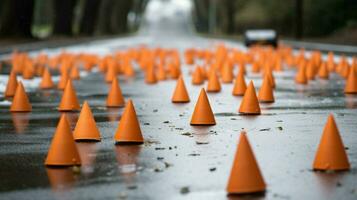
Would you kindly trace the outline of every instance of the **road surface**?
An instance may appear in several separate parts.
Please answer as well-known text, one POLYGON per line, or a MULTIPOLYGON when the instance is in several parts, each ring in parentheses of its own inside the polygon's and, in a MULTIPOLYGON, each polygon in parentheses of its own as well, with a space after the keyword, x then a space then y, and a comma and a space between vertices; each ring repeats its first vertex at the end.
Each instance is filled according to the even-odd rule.
MULTIPOLYGON (((225 188, 227 183, 240 131, 245 128, 267 185, 267 191, 264 196, 254 196, 253 199, 357 199, 357 96, 345 96, 343 92, 344 82, 340 77, 333 75, 330 81, 316 80, 306 86, 297 86, 293 80, 295 72, 289 70, 275 74, 277 86, 275 93, 276 103, 262 105, 262 115, 251 117, 238 115, 241 98, 231 96, 232 84, 224 84, 221 93, 208 95, 217 121, 217 126, 198 128, 189 125, 192 112, 201 87, 191 85, 187 67, 184 63, 182 68, 191 100, 187 105, 173 105, 170 100, 175 84, 173 79, 153 85, 144 84, 143 74, 138 72, 135 80, 127 80, 121 77, 120 81, 124 97, 133 99, 146 143, 141 146, 118 147, 114 145, 113 136, 123 109, 107 109, 104 102, 109 88, 104 82, 104 77, 98 72, 88 73, 82 72, 82 80, 74 82, 78 97, 81 102, 88 99, 103 139, 98 143, 77 143, 83 162, 80 173, 73 173, 73 169, 46 169, 43 163, 59 118, 60 113, 56 110, 61 96, 60 91, 42 91, 38 89, 39 77, 24 83, 34 110, 27 114, 11 114, 9 110, 10 102, 1 97, 0 106, 0 199, 181 199, 237 199, 226 196, 225 188), (352 167, 349 172, 339 173, 316 173, 311 170, 313 159, 329 112, 333 113, 339 127, 352 167)), ((207 48, 221 42, 230 47, 245 49, 240 43, 197 37, 192 30, 188 8, 186 4, 175 5, 154 3, 149 4, 145 22, 137 35, 129 37, 89 42, 84 44, 66 47, 66 51, 75 52, 92 52, 102 55, 142 44, 152 47, 176 48, 181 52, 190 47, 207 48)), ((253 80, 258 89, 261 84, 261 76, 248 73, 246 80, 253 80)), ((43 51, 50 54, 60 53, 61 48, 32 51, 31 56, 43 51)), ((0 90, 4 90, 8 75, 1 74, 0 79, 0 90)), ((79 113, 70 113, 70 119, 74 127, 79 113)))

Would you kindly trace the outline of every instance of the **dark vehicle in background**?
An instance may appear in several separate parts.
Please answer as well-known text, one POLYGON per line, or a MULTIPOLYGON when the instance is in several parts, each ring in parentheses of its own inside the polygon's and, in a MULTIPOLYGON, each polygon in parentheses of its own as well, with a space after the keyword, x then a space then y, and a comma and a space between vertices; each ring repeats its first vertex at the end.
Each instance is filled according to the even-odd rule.
POLYGON ((248 47, 254 45, 270 45, 274 47, 277 47, 278 40, 278 36, 276 31, 275 30, 267 29, 259 29, 255 30, 249 30, 245 31, 244 36, 244 41, 246 46, 248 47))

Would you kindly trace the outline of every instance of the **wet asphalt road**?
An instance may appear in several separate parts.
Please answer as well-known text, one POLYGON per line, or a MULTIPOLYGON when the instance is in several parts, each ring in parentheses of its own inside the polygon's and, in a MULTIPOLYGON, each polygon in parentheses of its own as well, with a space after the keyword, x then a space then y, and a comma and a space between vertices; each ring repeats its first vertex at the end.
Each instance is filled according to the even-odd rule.
MULTIPOLYGON (((357 97, 343 95, 344 81, 336 76, 331 76, 331 81, 315 80, 307 86, 298 86, 293 82, 294 72, 287 70, 281 73, 275 73, 277 87, 275 91, 276 102, 272 104, 261 104, 262 115, 249 117, 237 115, 241 98, 231 96, 232 84, 224 84, 220 93, 208 95, 217 122, 216 126, 199 128, 188 125, 201 86, 191 86, 187 68, 184 64, 182 68, 191 100, 191 103, 180 105, 172 104, 170 100, 176 81, 170 80, 153 85, 145 85, 142 72, 138 72, 135 79, 127 79, 119 77, 124 97, 133 99, 146 143, 140 146, 114 146, 113 136, 123 109, 107 109, 104 102, 109 88, 104 82, 104 77, 98 72, 87 74, 83 72, 81 80, 74 83, 80 101, 89 101, 103 139, 100 143, 77 143, 83 164, 78 174, 76 169, 46 169, 43 163, 60 115, 56 108, 59 104, 61 93, 55 90, 43 91, 37 89, 39 79, 32 80, 25 85, 34 110, 27 114, 13 114, 9 112, 9 102, 1 97, 0 108, 0 199, 227 199, 225 189, 237 143, 239 133, 242 129, 246 130, 267 185, 266 196, 251 197, 255 199, 357 199, 357 111, 357 97), (312 162, 329 112, 333 112, 345 145, 352 169, 348 172, 340 173, 318 173, 311 171, 312 162)), ((129 47, 145 44, 152 47, 174 47, 183 52, 186 47, 209 47, 222 40, 205 39, 195 36, 187 22, 186 12, 168 18, 147 22, 136 36, 84 44, 66 48, 68 51, 77 52, 83 51, 104 54, 129 47)), ((246 81, 253 80, 258 90, 261 84, 260 76, 248 73, 246 81)), ((80 113, 71 113, 69 117, 73 128, 80 113)), ((230 47, 244 48, 238 43, 223 41, 230 47)), ((49 53, 58 53, 60 49, 44 50, 49 53)), ((2 85, 6 84, 2 78, 2 85)))

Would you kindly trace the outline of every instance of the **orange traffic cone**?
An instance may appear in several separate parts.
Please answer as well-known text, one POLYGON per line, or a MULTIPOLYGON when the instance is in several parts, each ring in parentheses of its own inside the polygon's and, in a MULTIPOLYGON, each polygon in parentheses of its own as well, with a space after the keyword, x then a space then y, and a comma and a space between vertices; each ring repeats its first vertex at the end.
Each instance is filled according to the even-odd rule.
POLYGON ((270 83, 268 75, 266 74, 264 77, 264 79, 261 87, 258 94, 258 98, 260 102, 267 103, 272 103, 274 102, 274 98, 273 89, 270 83))
POLYGON ((24 79, 32 79, 34 76, 35 71, 34 67, 32 63, 28 63, 27 66, 26 64, 23 72, 23 74, 22 74, 24 79))
POLYGON ((30 112, 32 109, 32 107, 29 101, 26 93, 21 81, 19 81, 17 86, 16 89, 15 95, 14 95, 12 103, 10 109, 11 112, 30 112))
POLYGON ((180 66, 175 64, 176 63, 170 63, 168 66, 169 74, 170 78, 175 79, 176 79, 180 76, 181 72, 180 66))
POLYGON ((204 78, 201 73, 201 71, 199 67, 196 67, 195 70, 192 75, 192 84, 195 85, 199 85, 203 84, 204 80, 204 78))
POLYGON ((239 113, 244 114, 248 114, 248 115, 252 114, 254 115, 258 115, 261 113, 260 108, 256 94, 253 82, 251 80, 246 91, 241 102, 239 110, 239 113))
POLYGON ((320 67, 318 73, 319 78, 322 79, 328 79, 329 77, 329 70, 327 66, 326 62, 323 62, 320 67))
POLYGON ((301 84, 307 84, 308 82, 306 75, 306 68, 304 63, 302 64, 301 64, 295 77, 295 82, 301 84))
POLYGON ((271 86, 274 90, 275 86, 276 88, 275 79, 271 70, 270 69, 266 69, 268 70, 265 70, 264 76, 267 76, 271 86))
POLYGON ((111 61, 109 65, 108 63, 108 67, 105 77, 105 81, 109 83, 113 81, 114 77, 118 76, 117 75, 117 69, 114 61, 112 61, 112 63, 111 61))
POLYGON ((345 87, 344 92, 347 94, 357 94, 357 82, 356 71, 354 66, 352 66, 349 71, 349 73, 348 78, 347 78, 345 87))
POLYGON ((106 102, 106 106, 109 107, 122 107, 125 105, 125 101, 121 91, 120 86, 116 77, 115 76, 112 82, 111 87, 111 88, 108 95, 106 102))
POLYGON ((129 99, 121 118, 117 129, 114 137, 116 144, 124 144, 131 143, 140 144, 144 142, 144 139, 141 132, 140 126, 132 100, 129 99))
POLYGON ((54 87, 55 86, 52 80, 52 78, 48 68, 45 68, 45 70, 42 76, 42 79, 40 84, 40 88, 43 89, 50 89, 54 87))
POLYGON ((75 128, 73 134, 74 139, 77 140, 90 140, 99 141, 101 140, 100 135, 100 133, 96 125, 96 123, 90 108, 90 107, 86 100, 83 105, 75 128))
POLYGON ((238 70, 241 74, 242 72, 244 76, 246 73, 246 69, 244 63, 241 63, 239 66, 239 70, 238 70))
POLYGON ((177 81, 176 87, 174 93, 172 97, 172 102, 175 103, 185 103, 190 102, 190 100, 184 81, 182 75, 180 75, 179 79, 177 81))
POLYGON ((69 76, 67 71, 65 70, 64 70, 61 75, 60 78, 59 82, 58 83, 58 89, 63 90, 64 90, 69 79, 69 76))
POLYGON ((206 93, 204 89, 202 88, 198 99, 193 113, 192 116, 190 124, 193 125, 214 125, 216 124, 215 120, 209 101, 206 93))
POLYGON ((52 140, 51 145, 46 158, 45 163, 46 166, 67 166, 80 165, 81 163, 78 151, 77 150, 67 118, 65 114, 62 114, 55 133, 52 140))
POLYGON ((61 111, 73 111, 81 109, 77 99, 76 92, 72 84, 72 81, 69 79, 67 82, 67 84, 63 94, 62 97, 58 110, 61 111))
POLYGON ((327 122, 325 126, 315 158, 313 165, 313 170, 349 170, 350 166, 343 142, 341 138, 333 116, 331 113, 328 118, 327 122))
POLYGON ((260 71, 259 63, 257 62, 253 62, 252 64, 251 71, 252 69, 252 73, 259 73, 260 71))
POLYGON ((336 71, 335 70, 336 65, 335 67, 334 55, 331 51, 330 53, 329 51, 327 59, 326 63, 327 61, 327 66, 330 72, 336 71))
POLYGON ((237 149, 234 160, 229 179, 228 184, 226 189, 228 194, 232 195, 239 194, 243 194, 263 192, 265 191, 266 187, 263 177, 260 171, 259 167, 252 150, 245 132, 241 132, 239 142, 237 149))
POLYGON ((247 87, 246 86, 245 80, 244 78, 244 74, 240 72, 239 72, 236 77, 232 93, 235 96, 243 96, 245 92, 247 87))
POLYGON ((148 84, 153 84, 157 83, 157 77, 156 79, 155 69, 153 65, 151 66, 150 66, 146 69, 145 78, 145 82, 148 84))
POLYGON ((165 68, 163 64, 159 64, 158 69, 157 78, 159 81, 166 80, 167 78, 165 68))
POLYGON ((208 80, 207 91, 208 92, 220 92, 221 90, 221 85, 218 77, 215 70, 212 70, 210 73, 208 80))
POLYGON ((16 72, 13 70, 12 70, 9 76, 8 82, 6 87, 5 94, 4 92, 5 97, 13 97, 15 94, 18 83, 17 81, 16 72))
POLYGON ((225 83, 232 83, 233 79, 233 70, 228 61, 223 67, 222 74, 222 82, 225 83))
POLYGON ((306 66, 306 76, 308 80, 315 80, 315 67, 313 63, 313 61, 309 61, 306 66))
POLYGON ((70 78, 73 80, 79 80, 80 78, 80 73, 79 69, 75 66, 73 66, 70 71, 70 78))

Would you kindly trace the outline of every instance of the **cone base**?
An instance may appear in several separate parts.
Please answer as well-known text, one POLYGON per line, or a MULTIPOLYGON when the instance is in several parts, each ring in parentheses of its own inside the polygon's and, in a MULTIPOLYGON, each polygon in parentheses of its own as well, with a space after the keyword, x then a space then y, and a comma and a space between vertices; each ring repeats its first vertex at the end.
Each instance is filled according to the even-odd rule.
POLYGON ((190 125, 193 126, 212 126, 217 124, 215 122, 213 123, 214 122, 210 123, 197 123, 191 122, 190 125))
POLYGON ((81 166, 81 164, 72 164, 74 163, 70 164, 51 164, 45 163, 45 166, 49 168, 63 168, 75 166, 81 166))
POLYGON ((262 113, 260 112, 254 113, 248 112, 250 113, 246 112, 239 112, 240 115, 259 115, 262 113))
POLYGON ((274 103, 276 101, 274 100, 259 100, 260 103, 274 103))
POLYGON ((92 143, 96 142, 100 142, 101 140, 101 138, 78 138, 74 139, 74 140, 79 143, 85 142, 89 142, 91 143, 94 142, 92 143))
POLYGON ((228 192, 227 196, 230 197, 249 197, 247 196, 255 198, 261 197, 264 197, 266 192, 264 189, 263 191, 251 192, 228 192))
POLYGON ((207 93, 218 93, 222 90, 206 90, 207 93))
POLYGON ((341 172, 348 171, 351 169, 349 168, 345 168, 333 169, 319 168, 315 167, 314 166, 313 171, 318 172, 324 173, 337 172, 341 172))
POLYGON ((172 100, 172 103, 188 103, 191 101, 189 100, 172 100))
POLYGON ((10 108, 10 112, 14 112, 23 113, 31 112, 31 110, 15 110, 17 109, 11 110, 10 108))
POLYGON ((352 94, 356 95, 357 93, 357 91, 344 91, 345 94, 352 94))

